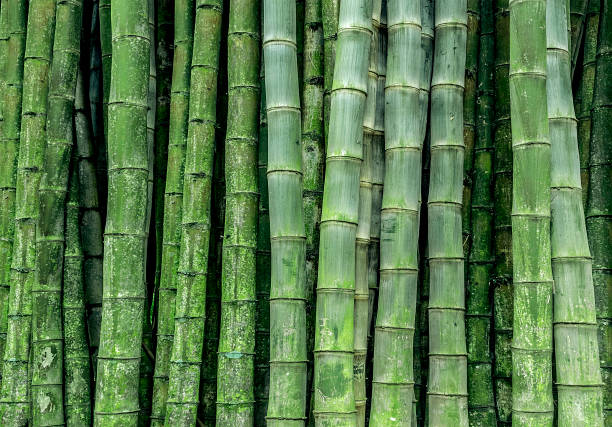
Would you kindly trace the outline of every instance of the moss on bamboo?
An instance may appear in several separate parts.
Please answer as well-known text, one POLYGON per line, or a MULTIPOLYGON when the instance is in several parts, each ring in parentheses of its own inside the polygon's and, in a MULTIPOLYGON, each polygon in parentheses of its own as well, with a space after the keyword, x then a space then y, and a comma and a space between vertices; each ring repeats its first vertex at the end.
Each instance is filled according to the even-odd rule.
MULTIPOLYGON (((65 409, 65 422, 68 427, 86 426, 91 424, 91 390, 90 381, 91 363, 87 338, 83 267, 84 255, 82 248, 79 220, 80 212, 80 186, 78 170, 80 166, 77 156, 73 154, 68 199, 66 206, 65 241, 63 273, 62 305, 64 340, 64 375, 66 384, 64 401, 65 409)), ((85 186, 82 191, 87 191, 85 186)))
POLYGON ((154 426, 162 425, 166 416, 166 404, 168 392, 169 363, 173 344, 175 325, 175 306, 182 226, 184 160, 187 142, 191 67, 194 30, 195 0, 177 0, 174 4, 174 50, 169 118, 169 136, 164 199, 162 258, 158 296, 159 303, 158 314, 156 360, 154 374, 153 401, 151 419, 154 426))
POLYGON ((604 385, 603 407, 604 411, 604 425, 609 425, 612 421, 612 357, 610 345, 610 324, 612 316, 610 310, 610 291, 612 284, 612 241, 609 237, 612 233, 612 186, 609 185, 612 174, 611 126, 612 122, 612 81, 609 77, 612 70, 612 6, 609 0, 603 0, 601 6, 595 72, 595 82, 593 100, 589 164, 590 170, 586 222, 593 261, 593 275, 601 373, 604 385))
POLYGON ((112 20, 121 25, 113 25, 112 42, 113 46, 112 83, 108 110, 109 132, 108 136, 109 186, 108 213, 105 230, 104 285, 101 334, 98 361, 94 426, 132 426, 137 425, 139 413, 139 374, 145 295, 145 271, 149 162, 147 131, 150 49, 148 21, 148 1, 112 0, 111 14, 112 20), (129 145, 123 144, 125 140, 132 141, 129 145))
POLYGON ((221 311, 221 329, 218 353, 217 424, 239 426, 254 423, 254 374, 256 291, 256 243, 258 196, 257 173, 257 138, 259 98, 260 44, 260 5, 258 0, 231 0, 229 9, 228 48, 228 116, 225 148, 226 208, 223 250, 223 269, 221 311))
POLYGON ((28 28, 36 28, 25 37, 26 1, 9 1, 9 20, 12 24, 9 30, 9 52, 15 49, 17 56, 14 63, 9 59, 8 69, 11 80, 7 82, 6 91, 23 90, 21 100, 17 92, 13 92, 14 114, 21 114, 21 120, 5 117, 4 134, 20 140, 16 177, 15 228, 11 273, 11 293, 9 297, 7 340, 5 349, 0 412, 6 425, 25 425, 30 416, 30 393, 29 374, 32 303, 31 291, 36 278, 36 228, 39 204, 38 193, 46 136, 45 130, 49 79, 55 23, 55 0, 39 0, 30 2, 28 14, 28 28), (25 53, 22 70, 20 63, 20 55, 25 40, 25 53), (18 101, 22 101, 20 111, 18 101))

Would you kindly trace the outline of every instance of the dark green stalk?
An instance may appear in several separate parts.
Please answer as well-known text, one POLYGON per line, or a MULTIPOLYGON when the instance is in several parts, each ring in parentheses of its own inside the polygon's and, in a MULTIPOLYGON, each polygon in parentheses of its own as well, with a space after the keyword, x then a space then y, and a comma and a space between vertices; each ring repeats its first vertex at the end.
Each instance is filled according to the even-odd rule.
POLYGON ((430 148, 431 164, 431 174, 428 199, 428 251, 430 275, 429 328, 428 415, 430 425, 468 426, 467 402, 467 356, 465 334, 465 319, 464 259, 461 230, 462 210, 462 190, 464 162, 463 119, 463 101, 465 74, 467 25, 467 7, 465 2, 439 1, 435 3, 435 37, 433 73, 431 87, 431 144, 430 148))
MULTIPOLYGON (((38 188, 40 181, 46 137, 47 100, 55 24, 56 0, 34 0, 29 3, 28 28, 37 30, 29 31, 25 46, 23 68, 9 58, 8 70, 12 79, 7 81, 6 90, 24 91, 21 106, 21 132, 17 131, 20 121, 12 118, 7 122, 5 117, 5 134, 20 139, 16 181, 15 226, 14 243, 11 270, 11 292, 9 298, 8 325, 7 341, 4 356, 2 391, 0 401, 0 417, 6 425, 25 425, 31 416, 30 371, 30 343, 32 327, 32 294, 33 284, 36 280, 36 231, 39 208, 38 188)), ((21 52, 26 29, 25 25, 26 1, 11 1, 9 5, 9 19, 11 23, 9 43, 9 51, 21 52)), ((14 92, 15 107, 19 106, 20 94, 14 92)))
POLYGON ((548 0, 546 21, 547 29, 547 99, 552 158, 551 167, 551 244, 553 276, 555 285, 554 304, 554 332, 557 392, 558 396, 558 424, 562 426, 603 426, 602 395, 602 380, 599 367, 596 314, 592 275, 592 263, 587 238, 580 183, 580 167, 576 132, 577 124, 573 110, 571 82, 571 61, 568 43, 565 0, 548 0))
POLYGON ((465 147, 464 159, 462 222, 462 229, 464 254, 469 255, 473 232, 471 221, 471 210, 474 181, 474 150, 476 135, 476 113, 477 79, 480 24, 480 9, 479 0, 467 0, 468 18, 467 22, 468 30, 466 42, 466 54, 465 87, 463 106, 464 114, 463 134, 465 147))
POLYGON ((196 5, 193 55, 191 66, 191 87, 189 113, 188 141, 185 155, 183 212, 180 256, 178 272, 175 323, 175 336, 170 363, 170 371, 166 425, 193 425, 196 419, 199 394, 206 307, 206 288, 211 219, 210 211, 216 118, 217 84, 221 30, 222 2, 218 0, 197 0, 196 5))
POLYGON ((258 201, 257 168, 257 149, 259 113, 260 31, 260 5, 258 0, 230 0, 228 38, 228 117, 225 147, 226 211, 223 250, 223 267, 221 313, 221 329, 218 353, 217 425, 245 426, 252 424, 254 419, 254 361, 255 343, 257 219, 258 201))
POLYGON ((492 364, 493 356, 490 346, 492 313, 490 281, 494 266, 493 241, 493 153, 494 78, 494 31, 493 6, 488 0, 481 0, 481 28, 479 40, 479 60, 477 80, 476 129, 476 137, 474 153, 474 181, 471 211, 472 233, 472 242, 469 254, 466 311, 466 332, 468 355, 468 411, 471 427, 496 426, 496 418, 492 374, 492 364))
MULTIPOLYGON (((15 212, 16 170, 18 153, 21 112, 21 99, 22 91, 24 43, 25 39, 25 21, 22 32, 14 33, 19 21, 10 21, 11 11, 18 3, 12 4, 7 0, 1 3, 0 18, 0 111, 1 116, 0 127, 0 143, 4 154, 0 159, 0 257, 2 261, 0 268, 0 355, 4 355, 7 333, 8 321, 7 317, 10 291, 11 262, 13 249, 15 226, 14 216, 15 212), (11 29, 14 39, 10 42, 11 29), (10 58, 8 52, 12 53, 10 58)), ((2 377, 3 363, 0 363, 0 381, 2 377)))
POLYGON ((134 426, 138 424, 139 410, 139 376, 145 296, 146 243, 149 163, 149 154, 147 136, 147 121, 150 51, 148 20, 148 0, 112 0, 112 21, 122 25, 113 25, 113 42, 112 87, 108 111, 109 132, 108 136, 109 186, 108 212, 105 231, 104 288, 100 345, 98 363, 94 426, 134 426))
POLYGON ((302 200, 302 164, 300 96, 297 53, 297 41, 296 2, 280 0, 264 0, 264 37, 263 49, 265 64, 266 107, 268 122, 268 186, 270 221, 271 261, 270 312, 270 394, 266 421, 268 426, 305 425, 307 393, 306 305, 305 266, 306 241, 302 200))
POLYGON ((110 92, 112 65, 112 28, 111 5, 112 0, 99 0, 98 10, 99 22, 99 31, 101 59, 102 93, 102 116, 103 120, 104 152, 108 157, 108 108, 110 92))
POLYGON ((589 0, 586 19, 585 34, 581 75, 577 96, 580 100, 579 107, 577 111, 578 127, 577 131, 581 173, 581 181, 583 205, 586 211, 587 198, 589 185, 589 154, 591 130, 591 111, 593 100, 593 91, 595 79, 595 68, 597 44, 597 36, 599 25, 599 18, 600 0, 589 0))
POLYGON ((91 367, 86 328, 86 316, 83 273, 84 255, 82 248, 79 220, 80 212, 80 189, 78 171, 81 162, 73 154, 68 199, 66 206, 65 241, 63 275, 62 306, 64 338, 65 342, 64 347, 65 404, 65 422, 68 427, 89 426, 91 422, 91 398, 90 375, 91 367))
POLYGON ((566 11, 570 14, 570 22, 566 23, 569 25, 570 40, 568 40, 571 63, 571 74, 573 75, 585 32, 585 21, 589 0, 569 0, 570 11, 566 11))
POLYGON ((308 390, 311 394, 308 413, 309 423, 314 421, 312 414, 312 393, 314 384, 313 379, 313 356, 315 320, 315 297, 314 290, 316 286, 318 265, 319 230, 323 189, 325 150, 323 120, 323 86, 324 82, 322 8, 322 0, 306 0, 305 9, 304 36, 304 58, 302 100, 302 143, 303 175, 303 201, 304 219, 306 234, 306 273, 305 280, 307 300, 307 347, 309 364, 308 369, 308 390))
POLYGON ((495 393, 498 421, 509 427, 511 421, 512 389, 512 365, 511 352, 513 312, 513 289, 511 285, 512 271, 512 237, 511 220, 512 198, 512 167, 509 79, 509 13, 507 0, 496 0, 495 10, 495 93, 494 158, 494 204, 495 208, 494 223, 494 251, 495 265, 492 280, 493 289, 494 343, 494 363, 495 393))
POLYGON ((368 65, 372 28, 372 2, 368 0, 343 0, 340 6, 338 33, 334 75, 330 104, 330 118, 321 224, 319 267, 317 294, 315 351, 315 421, 317 426, 353 426, 356 422, 353 378, 354 338, 355 249, 359 202, 359 181, 362 158, 363 121, 368 85, 368 65))
POLYGON ((590 142, 589 168, 590 168, 586 223, 591 252, 593 256, 593 278, 598 335, 601 374, 604 385, 603 407, 604 411, 604 425, 609 426, 612 422, 612 349, 610 345, 610 325, 612 316, 610 310, 610 290, 612 286, 612 214, 612 187, 610 183, 612 176, 612 149, 610 135, 612 135, 612 81, 609 76, 612 71, 612 6, 609 0, 602 0, 601 6, 595 70, 595 80, 592 109, 592 122, 590 142))
POLYGON ((32 401, 33 425, 62 425, 64 421, 63 392, 63 361, 62 282, 64 241, 64 216, 70 170, 70 161, 73 143, 73 119, 76 83, 79 63, 82 16, 82 0, 58 0, 56 10, 56 21, 52 61, 49 79, 48 112, 46 119, 46 145, 44 149, 39 194, 38 220, 36 234, 36 280, 32 287, 32 401))
POLYGON ((330 105, 336 55, 336 44, 338 37, 338 22, 340 6, 340 0, 321 0, 323 39, 323 47, 324 105, 323 111, 324 115, 324 137, 325 145, 327 147, 330 117, 330 105))
POLYGON ((183 201, 183 174, 188 132, 190 81, 194 28, 195 0, 177 0, 174 4, 174 54, 172 70, 172 82, 169 118, 169 135, 164 202, 163 227, 162 260, 158 299, 159 303, 157 321, 157 343, 153 393, 152 426, 161 426, 166 418, 166 405, 168 390, 169 364, 172 350, 175 328, 175 304, 178 275, 179 257, 183 201))
MULTIPOLYGON (((511 112, 513 169, 512 234, 514 306, 512 352, 512 423, 516 426, 552 426, 554 408, 552 390, 552 316, 553 278, 551 266, 550 212, 551 153, 546 98, 547 73, 546 52, 546 0, 510 0, 510 52, 509 85, 511 112)), ((561 31, 566 34, 567 26, 561 31)))
POLYGON ((101 211, 98 191, 94 142, 89 113, 93 114, 92 110, 87 111, 82 69, 77 76, 75 104, 75 132, 76 154, 78 162, 80 221, 83 257, 83 276, 85 291, 89 348, 92 357, 91 364, 94 370, 97 362, 97 352, 100 334, 101 308, 102 303, 103 237, 101 211))
POLYGON ((413 350, 418 273, 418 240, 420 205, 422 151, 420 104, 424 54, 421 44, 421 2, 388 1, 389 33, 385 98, 385 171, 381 218, 380 269, 380 288, 375 333, 371 418, 373 425, 412 425, 414 407, 414 382, 413 350), (406 120, 406 111, 418 112, 406 120))

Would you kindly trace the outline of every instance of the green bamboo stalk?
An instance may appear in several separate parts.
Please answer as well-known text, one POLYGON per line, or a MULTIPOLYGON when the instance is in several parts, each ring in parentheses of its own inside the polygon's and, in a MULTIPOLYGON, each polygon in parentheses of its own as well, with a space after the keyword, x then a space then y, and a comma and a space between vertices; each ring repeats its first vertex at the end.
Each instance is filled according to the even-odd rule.
POLYGON ((596 313, 591 267, 592 263, 587 238, 580 183, 580 165, 578 156, 577 125, 572 104, 571 60, 568 42, 565 0, 548 0, 546 21, 547 27, 547 99, 552 158, 551 167, 551 244, 553 276, 555 285, 554 306, 554 333, 559 425, 590 426, 603 426, 602 395, 602 381, 599 366, 596 313))
POLYGON ((308 425, 314 425, 313 408, 314 373, 313 358, 315 319, 315 297, 314 290, 317 282, 319 235, 323 190, 325 150, 323 120, 323 86, 324 80, 323 49, 322 0, 306 0, 305 7, 304 34, 304 61, 302 91, 302 148, 303 170, 303 204, 306 241, 305 282, 307 299, 306 308, 307 320, 308 388, 311 396, 308 402, 308 425))
MULTIPOLYGON (((257 159, 258 165, 258 186, 259 190, 257 236, 256 273, 256 309, 255 370, 254 396, 255 400, 254 419, 255 426, 265 426, 268 407, 270 380, 270 314, 271 258, 270 225, 267 172, 268 164, 268 126, 266 104, 265 79, 265 68, 264 61, 260 62, 260 84, 261 90, 259 114, 258 151, 257 159)), ((264 6, 262 1, 261 5, 262 15, 264 6)), ((263 32, 263 18, 261 23, 263 32)))
POLYGON ((512 198, 512 162, 509 83, 509 13, 507 0, 497 0, 495 4, 495 107, 494 144, 494 204, 495 208, 494 223, 494 237, 495 265, 492 279, 494 306, 494 346, 495 356, 494 361, 495 395, 498 418, 498 424, 509 426, 511 421, 512 393, 512 360, 511 351, 513 314, 512 261, 512 237, 511 220, 512 198))
POLYGON ((595 304, 598 329, 598 337, 601 374, 604 385, 603 407, 604 411, 604 425, 608 426, 612 421, 612 350, 610 346, 610 324, 612 316, 610 310, 610 290, 612 286, 612 242, 609 237, 612 233, 612 188, 609 184, 612 176, 612 150, 610 141, 612 117, 612 86, 609 76, 612 69, 612 6, 608 0, 603 0, 601 4, 596 60, 595 81, 592 109, 592 120, 589 163, 590 168, 586 223, 593 261, 593 281, 595 293, 595 304))
POLYGON ((480 2, 481 12, 481 30, 479 40, 479 54, 477 84, 476 122, 477 126, 474 157, 474 182, 471 211, 472 231, 472 242, 469 254, 466 312, 466 332, 468 355, 468 411, 471 427, 496 426, 496 418, 492 374, 492 365, 493 355, 490 347, 492 312, 489 283, 494 268, 493 239, 493 141, 494 91, 493 83, 494 67, 494 32, 493 5, 486 0, 480 2))
POLYGON ((510 0, 510 60, 509 81, 511 110, 513 166, 512 249, 514 257, 513 273, 514 305, 512 355, 512 425, 537 426, 552 426, 553 420, 552 375, 552 295, 553 279, 551 266, 550 213, 550 191, 551 149, 547 116, 546 97, 547 68, 546 59, 546 0, 510 0))
POLYGON ((431 173, 428 202, 428 250, 430 274, 429 327, 428 414, 430 425, 468 426, 467 401, 467 360, 464 313, 465 309, 464 264, 461 230, 462 183, 464 159, 463 120, 463 100, 465 73, 467 26, 467 2, 442 2, 435 2, 435 39, 433 72, 431 87, 431 173), (452 45, 453 55, 448 54, 452 45))
POLYGON ((270 220, 271 258, 270 315, 270 394, 266 421, 269 426, 304 425, 306 412, 307 392, 306 310, 305 261, 306 242, 302 201, 302 174, 301 119, 297 50, 296 2, 264 0, 264 20, 263 49, 266 75, 266 106, 268 122, 268 168, 267 172, 270 220))
POLYGON ((147 134, 147 118, 149 79, 150 45, 148 22, 148 1, 112 0, 111 12, 113 24, 113 55, 111 96, 109 100, 109 129, 108 142, 109 164, 109 188, 108 211, 105 233, 104 288, 94 423, 97 426, 133 426, 138 424, 139 408, 138 386, 142 336, 142 323, 145 298, 145 271, 149 162, 147 134))
POLYGON ((179 255, 182 228, 183 188, 183 174, 188 131, 190 81, 194 28, 195 0, 177 0, 174 4, 174 51, 169 119, 169 135, 164 202, 162 255, 161 273, 158 294, 159 305, 158 312, 156 360, 155 366, 152 410, 151 421, 153 426, 163 425, 166 415, 166 404, 168 392, 169 363, 172 350, 175 327, 175 304, 178 275, 179 255))
POLYGON ((206 308, 206 287, 211 218, 210 211, 216 116, 218 62, 221 32, 222 1, 218 0, 197 0, 196 6, 193 56, 191 68, 191 83, 188 140, 185 158, 183 212, 180 256, 178 274, 175 319, 175 338, 171 356, 166 425, 193 425, 196 419, 199 391, 206 308))
POLYGON ((254 361, 255 341, 257 212, 258 208, 257 157, 260 54, 260 3, 256 0, 230 0, 228 41, 228 117, 225 147, 226 211, 223 250, 223 267, 221 313, 221 329, 218 353, 217 392, 217 424, 235 426, 252 425, 254 417, 254 361))
POLYGON ((388 25, 389 39, 387 59, 387 76, 385 94, 385 177, 381 216, 380 273, 380 289, 375 334, 371 421, 375 425, 411 425, 414 409, 413 341, 414 336, 418 270, 418 240, 421 182, 422 142, 421 138, 420 89, 423 83, 423 50, 421 44, 421 3, 392 0, 388 2, 388 25), (405 111, 418 112, 406 119, 405 111))
POLYGON ((346 0, 341 3, 340 8, 333 86, 331 94, 329 136, 327 143, 326 173, 320 232, 320 249, 317 294, 315 345, 315 421, 317 426, 352 426, 356 423, 353 378, 355 266, 355 248, 359 201, 359 180, 362 157, 363 121, 368 84, 368 66, 372 19, 372 4, 370 0, 346 0), (338 256, 342 256, 342 262, 338 262, 338 256))
POLYGON ((340 5, 340 0, 321 0, 323 37, 323 48, 324 104, 324 136, 325 146, 327 146, 329 129, 331 93, 332 91, 336 53, 336 44, 338 37, 338 24, 340 5))
MULTIPOLYGON (((421 211, 419 221, 419 266, 420 270, 415 325, 415 335, 413 341, 414 351, 413 366, 415 384, 414 395, 413 424, 421 425, 425 419, 426 411, 426 380, 428 373, 428 318, 427 314, 428 294, 427 227, 427 217, 421 211)), ((420 208, 426 203, 426 198, 429 185, 429 166, 428 117, 433 59, 434 17, 434 5, 433 0, 421 0, 421 46, 423 62, 419 95, 420 138, 423 156, 421 177, 420 208)))
POLYGON ((100 41, 101 63, 102 87, 102 105, 103 131, 105 152, 108 157, 108 108, 110 92, 112 65, 112 25, 111 6, 112 0, 99 0, 98 8, 100 41))
POLYGON ((90 116, 93 112, 90 108, 89 112, 86 105, 85 84, 83 80, 85 71, 81 69, 77 75, 75 102, 75 133, 76 153, 78 164, 80 219, 83 258, 83 276, 85 291, 89 348, 92 357, 91 362, 94 383, 95 385, 95 369, 100 333, 102 290, 103 252, 102 221, 97 180, 97 173, 94 143, 95 138, 93 134, 90 116))
MULTIPOLYGON (((15 119, 20 120, 21 96, 21 84, 23 68, 23 40, 20 46, 13 43, 12 58, 8 56, 10 43, 9 38, 12 24, 9 20, 9 12, 11 5, 8 0, 2 2, 0 12, 0 143, 5 154, 0 159, 0 257, 2 261, 0 268, 0 355, 4 355, 7 333, 7 319, 10 288, 10 271, 13 247, 16 180, 15 176, 19 142, 19 122, 15 123, 15 119)), ((0 382, 1 384, 3 363, 0 363, 0 382)))
POLYGON ((72 159, 68 199, 66 206, 65 241, 63 273, 62 307, 64 338, 64 373, 66 385, 65 392, 65 421, 67 426, 87 426, 91 424, 91 399, 90 376, 91 367, 89 349, 87 341, 83 267, 84 261, 79 224, 81 190, 78 171, 81 163, 74 153, 72 159))
MULTIPOLYGON (((28 27, 37 29, 30 31, 25 43, 25 53, 22 70, 19 63, 8 63, 12 81, 7 82, 7 90, 12 90, 12 82, 19 86, 18 91, 23 87, 21 109, 21 132, 18 131, 19 121, 11 118, 10 122, 5 122, 5 134, 9 131, 14 138, 20 138, 16 182, 15 223, 14 243, 11 270, 11 292, 9 299, 7 342, 5 350, 0 412, 6 425, 25 425, 30 416, 30 342, 32 327, 32 291, 36 268, 36 229, 39 205, 38 193, 46 136, 45 131, 50 64, 52 53, 55 22, 55 0, 38 0, 30 2, 28 14, 28 27), (21 76, 23 76, 23 86, 21 87, 21 76)), ((25 35, 26 3, 19 1, 9 3, 9 22, 14 23, 10 31, 9 52, 15 49, 20 53, 25 35)), ((19 107, 19 95, 15 93, 15 107, 19 107)))
POLYGON ((69 166, 74 137, 72 133, 76 80, 79 62, 82 19, 82 0, 57 0, 56 22, 49 82, 48 109, 46 120, 46 145, 44 149, 39 188, 38 221, 36 227, 36 279, 32 286, 32 401, 33 425, 60 425, 64 423, 63 391, 63 334, 61 310, 62 304, 62 281, 64 244, 65 240, 64 227, 65 201, 68 192, 69 166))
POLYGON ((577 96, 580 100, 579 108, 577 111, 578 127, 577 131, 581 173, 581 181, 583 204, 585 211, 587 206, 587 199, 589 183, 589 149, 591 130, 591 109, 593 101, 593 92, 595 77, 595 65, 597 45, 597 36, 599 25, 599 18, 600 0, 589 0, 588 4, 585 28, 585 33, 583 58, 580 83, 577 96))
POLYGON ((565 20, 567 25, 569 26, 570 39, 568 41, 568 49, 570 53, 571 65, 571 76, 573 76, 576 64, 584 35, 587 10, 589 0, 569 0, 569 10, 566 11, 570 16, 569 21, 565 20))
MULTIPOLYGON (((466 44, 466 55, 465 86, 463 106, 464 114, 463 134, 465 147, 464 156, 462 223, 463 244, 464 254, 469 254, 471 245, 473 231, 471 221, 471 210, 474 181, 474 150, 476 135, 476 100, 480 23, 480 9, 479 0, 467 0, 468 26, 466 44)), ((465 269, 467 275, 468 269, 465 269)))

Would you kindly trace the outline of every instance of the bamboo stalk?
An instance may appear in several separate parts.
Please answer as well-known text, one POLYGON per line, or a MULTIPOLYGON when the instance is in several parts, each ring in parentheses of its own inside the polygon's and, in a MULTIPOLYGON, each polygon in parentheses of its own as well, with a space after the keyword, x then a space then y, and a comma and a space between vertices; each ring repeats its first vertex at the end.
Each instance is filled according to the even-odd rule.
POLYGON ((169 364, 173 345, 175 326, 175 304, 177 289, 180 244, 182 231, 183 185, 184 166, 187 141, 190 94, 190 74, 194 36, 195 0, 177 0, 174 4, 174 53, 172 71, 172 85, 170 94, 169 135, 165 190, 164 191, 164 210, 161 276, 160 277, 156 359, 154 377, 152 414, 151 418, 153 427, 162 425, 166 416, 166 404, 168 393, 169 364))
POLYGON ((570 16, 569 21, 565 20, 569 28, 570 39, 568 41, 568 49, 570 53, 571 65, 571 77, 573 77, 575 68, 585 31, 585 21, 589 0, 569 0, 569 10, 567 11, 570 16))
POLYGON ((19 140, 19 153, 16 176, 15 228, 11 273, 11 291, 9 302, 7 341, 5 350, 0 412, 2 420, 8 425, 25 425, 31 414, 30 368, 32 321, 32 290, 36 272, 36 229, 39 205, 38 194, 46 136, 46 120, 49 79, 55 24, 55 0, 38 0, 31 2, 27 14, 28 28, 36 28, 25 37, 26 1, 14 1, 9 4, 9 19, 11 23, 9 43, 9 52, 15 50, 19 55, 25 40, 25 52, 22 69, 19 57, 14 64, 9 57, 8 69, 10 78, 7 82, 6 90, 11 92, 17 109, 12 112, 21 115, 21 120, 5 117, 5 134, 19 140), (19 103, 22 91, 21 108, 19 103))
POLYGON ((509 78, 512 132, 513 172, 513 206, 512 210, 514 310, 512 352, 512 425, 539 426, 552 426, 553 419, 552 374, 552 276, 550 247, 550 189, 551 149, 546 105, 543 101, 546 97, 547 68, 546 61, 546 0, 521 1, 510 0, 510 65, 509 78))
POLYGON ((109 132, 108 136, 109 186, 108 212, 105 231, 104 288, 94 422, 96 426, 110 426, 115 425, 130 426, 137 425, 139 413, 139 371, 142 337, 142 324, 145 299, 145 271, 149 162, 149 153, 147 137, 147 121, 150 51, 148 20, 148 0, 129 1, 121 0, 112 0, 111 20, 123 25, 113 25, 112 41, 113 45, 112 83, 108 111, 109 132), (126 140, 132 142, 127 146, 123 145, 126 140))
POLYGON ((329 136, 330 109, 331 95, 333 84, 334 71, 336 55, 336 44, 338 37, 338 23, 340 7, 340 0, 321 0, 323 37, 323 61, 324 67, 323 71, 324 81, 324 106, 323 110, 324 114, 324 138, 326 147, 329 136))
POLYGON ((483 0, 481 4, 481 28, 479 44, 479 62, 477 79, 476 140, 474 152, 474 183, 471 212, 472 230, 473 235, 469 258, 466 309, 466 326, 468 357, 468 410, 471 426, 496 426, 496 418, 492 372, 493 355, 490 348, 492 312, 490 281, 494 267, 493 240, 493 162, 494 70, 494 31, 493 8, 490 2, 483 0))
POLYGON ((592 122, 590 142, 589 166, 590 170, 586 222, 590 246, 593 257, 593 278, 598 335, 601 374, 604 385, 604 425, 609 425, 612 421, 612 357, 610 345, 610 323, 612 317, 610 311, 610 291, 612 284, 612 249, 610 237, 612 230, 612 186, 609 185, 612 174, 612 150, 610 146, 611 141, 609 137, 612 120, 612 86, 609 77, 612 66, 612 14, 611 5, 608 0, 603 0, 601 4, 595 71, 595 80, 592 109, 592 122))

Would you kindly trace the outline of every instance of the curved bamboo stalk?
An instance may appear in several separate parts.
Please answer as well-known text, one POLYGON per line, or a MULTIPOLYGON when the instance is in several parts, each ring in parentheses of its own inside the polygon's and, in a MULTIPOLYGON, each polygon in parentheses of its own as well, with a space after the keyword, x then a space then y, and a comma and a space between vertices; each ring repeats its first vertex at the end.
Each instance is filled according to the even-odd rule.
POLYGON ((230 0, 228 41, 228 118, 225 144, 226 200, 226 210, 223 249, 223 267, 220 338, 218 351, 217 424, 237 426, 252 425, 254 418, 254 369, 256 290, 256 251, 258 196, 257 173, 257 151, 260 93, 259 81, 260 63, 260 4, 258 0, 230 0))
POLYGON ((573 110, 571 80, 571 60, 568 42, 565 0, 547 0, 547 99, 552 158, 551 167, 551 243, 553 278, 555 284, 554 307, 554 333, 559 425, 590 426, 603 426, 602 395, 602 382, 599 366, 595 301, 591 269, 591 258, 587 238, 580 183, 580 167, 576 132, 577 124, 573 110))
POLYGON ((550 243, 550 190, 551 150, 547 112, 546 100, 546 0, 510 0, 510 63, 509 80, 512 130, 513 180, 512 234, 514 305, 512 355, 512 425, 539 426, 552 426, 553 419, 552 372, 552 277, 550 243))
POLYGON ((149 162, 147 134, 147 121, 150 49, 148 21, 148 0, 112 0, 111 13, 113 21, 124 25, 113 25, 113 44, 112 85, 108 111, 109 133, 108 137, 109 183, 108 213, 105 230, 104 287, 100 344, 98 363, 94 426, 133 426, 137 424, 139 415, 139 375, 145 296, 145 271, 149 162))
POLYGON ((609 77, 612 69, 612 6, 609 0, 603 0, 601 4, 595 71, 595 82, 592 109, 592 123, 590 139, 589 169, 590 168, 586 223, 590 246, 593 257, 593 280, 595 295, 596 314, 599 332, 598 336, 601 373, 604 385, 604 425, 609 425, 612 421, 612 350, 610 346, 610 325, 612 318, 610 307, 610 290, 612 286, 612 241, 609 237, 612 233, 612 188, 609 184, 612 176, 612 150, 610 137, 612 122, 612 81, 609 77))
POLYGON ((82 0, 58 0, 56 10, 56 22, 53 49, 53 57, 49 79, 48 110, 46 120, 46 145, 44 149, 39 194, 39 203, 36 244, 36 267, 37 279, 32 287, 32 409, 34 425, 61 425, 64 419, 63 396, 63 334, 61 310, 62 278, 63 267, 65 202, 67 195, 71 152, 74 140, 72 132, 76 81, 79 61, 82 18, 82 0))
POLYGON ((169 137, 164 200, 162 256, 161 272, 158 298, 159 302, 158 314, 156 360, 155 365, 151 422, 154 427, 163 425, 166 415, 166 404, 168 393, 169 363, 172 351, 175 327, 175 304, 177 288, 180 243, 183 201, 183 181, 185 153, 187 143, 191 68, 194 30, 195 0, 177 0, 174 4, 174 50, 169 120, 169 137))
MULTIPOLYGON (((25 53, 22 70, 19 59, 14 63, 9 59, 8 69, 10 78, 6 87, 7 91, 17 90, 22 93, 21 109, 13 112, 21 115, 21 121, 12 118, 7 122, 5 117, 5 133, 19 139, 19 154, 16 175, 15 229, 11 273, 11 294, 9 298, 7 341, 5 350, 0 412, 3 422, 9 425, 25 425, 30 416, 30 364, 32 321, 32 291, 36 268, 36 229, 39 205, 38 189, 43 161, 43 152, 46 140, 46 121, 49 80, 55 24, 56 0, 36 0, 30 2, 27 14, 28 28, 35 29, 29 32, 26 40, 25 33, 26 1, 14 1, 9 3, 9 20, 11 24, 9 43, 9 51, 15 50, 20 53, 25 39, 25 53)), ((13 91, 15 105, 18 109, 19 94, 13 91)))
POLYGON ((191 84, 188 140, 185 159, 183 211, 180 257, 178 273, 175 321, 175 336, 170 363, 170 373, 166 425, 194 425, 196 420, 199 392, 206 309, 206 288, 211 219, 210 212, 216 119, 217 83, 221 30, 222 0, 197 0, 196 5, 193 55, 191 65, 191 84))
POLYGON ((463 99, 465 72, 467 28, 467 8, 465 2, 443 2, 435 2, 435 39, 433 72, 431 87, 431 172, 428 203, 428 249, 430 276, 429 329, 428 415, 431 425, 445 425, 468 426, 467 404, 467 357, 465 335, 464 263, 461 230, 461 217, 464 153, 463 130, 463 99), (449 54, 452 45, 453 55, 449 54))
POLYGON ((494 266, 493 241, 493 162, 494 70, 494 31, 493 6, 488 0, 482 0, 480 4, 481 8, 481 23, 478 76, 477 75, 476 139, 474 153, 474 182, 471 211, 472 231, 472 242, 469 255, 466 311, 466 329, 468 356, 468 411, 471 426, 496 426, 496 417, 492 375, 492 365, 493 355, 490 348, 492 309, 489 285, 494 266))
POLYGON ((387 59, 387 75, 385 93, 385 177, 381 216, 380 273, 380 285, 375 335, 371 422, 375 425, 410 425, 414 409, 410 402, 414 402, 413 345, 418 275, 418 238, 420 206, 422 145, 420 89, 423 84, 422 75, 424 71, 421 58, 424 54, 421 44, 421 5, 419 1, 409 2, 394 0, 388 2, 388 25, 389 39, 387 59), (410 119, 406 120, 405 112, 415 112, 409 115, 410 119))
POLYGON ((86 316, 83 273, 84 255, 82 248, 79 227, 80 205, 80 190, 78 170, 80 166, 75 152, 72 159, 68 199, 66 206, 65 241, 63 273, 62 305, 64 340, 64 373, 66 385, 65 392, 65 421, 67 426, 87 426, 91 424, 91 395, 90 378, 91 364, 86 332, 86 316))
POLYGON ((340 9, 334 77, 330 103, 330 119, 321 225, 319 268, 317 295, 315 350, 315 418, 317 425, 351 426, 356 423, 353 379, 354 321, 355 266, 355 246, 359 201, 359 179, 362 156, 363 120, 368 84, 367 71, 370 46, 372 15, 372 5, 370 0, 345 0, 340 4, 340 9), (338 253, 344 262, 338 263, 338 253))

